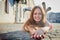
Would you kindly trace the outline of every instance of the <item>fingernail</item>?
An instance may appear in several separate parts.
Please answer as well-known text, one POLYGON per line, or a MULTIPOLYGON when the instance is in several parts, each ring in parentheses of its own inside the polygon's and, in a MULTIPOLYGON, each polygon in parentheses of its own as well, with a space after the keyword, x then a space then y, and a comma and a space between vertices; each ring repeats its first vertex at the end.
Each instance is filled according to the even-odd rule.
POLYGON ((44 38, 43 34, 42 37, 43 38, 44 38))
POLYGON ((34 38, 36 38, 36 35, 34 35, 34 38))
POLYGON ((37 34, 37 39, 39 37, 37 34))
POLYGON ((41 38, 41 35, 39 35, 39 38, 41 38))
POLYGON ((30 37, 33 38, 33 36, 30 37))
POLYGON ((41 38, 41 35, 40 36, 41 38))

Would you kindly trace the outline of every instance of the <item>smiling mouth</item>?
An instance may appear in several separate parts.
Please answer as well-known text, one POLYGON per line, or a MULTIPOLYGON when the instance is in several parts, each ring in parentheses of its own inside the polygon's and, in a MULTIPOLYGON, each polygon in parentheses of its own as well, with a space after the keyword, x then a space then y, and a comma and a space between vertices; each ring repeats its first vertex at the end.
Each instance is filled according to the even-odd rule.
POLYGON ((34 20, 39 20, 40 22, 40 19, 38 18, 34 20))
POLYGON ((37 17, 36 17, 36 19, 41 19, 37 17))

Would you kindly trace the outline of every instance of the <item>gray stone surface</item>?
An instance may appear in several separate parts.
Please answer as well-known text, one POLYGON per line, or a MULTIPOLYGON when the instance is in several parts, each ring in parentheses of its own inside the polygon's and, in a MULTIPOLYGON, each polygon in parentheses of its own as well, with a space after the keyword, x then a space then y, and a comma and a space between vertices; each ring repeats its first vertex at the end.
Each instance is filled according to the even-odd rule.
POLYGON ((19 31, 14 31, 16 32, 11 32, 0 34, 0 37, 4 40, 30 40, 30 36, 27 32, 19 31))
MULTIPOLYGON (((11 32, 0 34, 0 38, 2 38, 4 40, 34 40, 30 38, 30 34, 26 32, 22 31, 14 31, 16 32, 11 32)), ((60 38, 60 32, 56 31, 51 31, 46 34, 47 37, 43 40, 57 40, 58 39, 59 40, 60 38)))
MULTIPOLYGON (((16 30, 14 29, 16 27, 16 29, 20 28, 21 29, 20 27, 22 27, 23 26, 23 24, 0 24, 0 31, 3 30, 3 32, 5 31, 7 31, 6 33, 0 33, 0 38, 3 38, 4 40, 30 40, 30 35, 27 32, 24 32, 20 30, 16 30), (5 28, 6 27, 8 29, 11 30, 10 32, 4 29, 4 30, 2 29, 1 28, 5 28), (12 31, 12 29, 16 31, 12 31), (13 27, 13 28, 10 28, 13 27), (17 27, 19 27, 17 28, 17 27)), ((56 24, 53 24, 53 29, 46 34, 47 37, 42 40, 60 40, 60 24, 57 23, 56 24)))

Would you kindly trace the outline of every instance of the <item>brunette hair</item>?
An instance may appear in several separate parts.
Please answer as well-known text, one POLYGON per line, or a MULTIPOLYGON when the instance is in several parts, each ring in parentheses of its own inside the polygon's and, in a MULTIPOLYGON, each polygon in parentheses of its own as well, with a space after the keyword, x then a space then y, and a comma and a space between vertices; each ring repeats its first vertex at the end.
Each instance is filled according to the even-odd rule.
POLYGON ((41 8, 42 7, 36 6, 32 9, 30 17, 25 24, 24 27, 26 26, 26 27, 30 25, 35 25, 39 27, 44 27, 45 25, 44 21, 43 23, 44 16, 43 12, 41 8), (39 22, 38 25, 33 18, 33 16, 35 9, 36 9, 39 8, 41 12, 42 16, 42 18, 39 22))

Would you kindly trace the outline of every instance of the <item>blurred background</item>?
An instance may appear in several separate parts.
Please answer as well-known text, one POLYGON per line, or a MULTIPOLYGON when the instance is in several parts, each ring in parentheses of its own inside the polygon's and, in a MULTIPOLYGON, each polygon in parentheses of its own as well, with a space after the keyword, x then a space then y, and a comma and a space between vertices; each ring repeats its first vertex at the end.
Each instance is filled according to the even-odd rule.
MULTIPOLYGON (((60 40, 60 7, 59 3, 60 5, 60 0, 0 0, 0 31, 1 37, 0 38, 3 37, 1 38, 6 37, 7 39, 6 35, 8 36, 9 37, 12 35, 15 35, 14 32, 16 33, 17 32, 18 35, 21 35, 19 34, 18 33, 21 33, 19 32, 23 30, 23 26, 24 24, 30 16, 31 9, 35 6, 42 6, 43 1, 45 4, 44 8, 45 6, 46 10, 48 7, 51 7, 51 10, 48 11, 46 15, 48 15, 46 17, 49 22, 52 23, 53 27, 53 30, 52 28, 51 32, 48 33, 49 37, 49 39, 47 36, 46 40, 58 40, 56 39, 60 40), (7 35, 8 33, 10 36, 7 35), (1 36, 4 35, 6 36, 1 36), (11 32, 11 33, 10 34, 10 32, 11 32), (12 33, 13 31, 13 34, 12 33), (5 34, 5 33, 6 33, 7 34, 5 34)), ((22 33, 22 35, 23 35, 23 34, 22 33)), ((17 36, 17 35, 16 34, 16 36, 17 36)))

